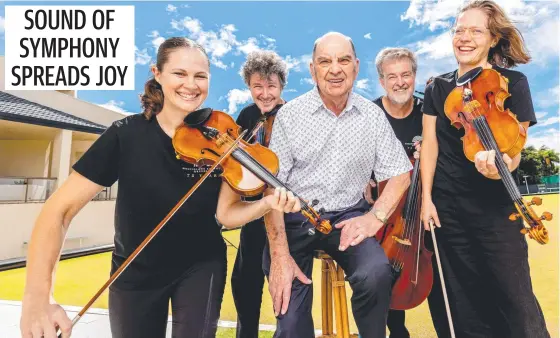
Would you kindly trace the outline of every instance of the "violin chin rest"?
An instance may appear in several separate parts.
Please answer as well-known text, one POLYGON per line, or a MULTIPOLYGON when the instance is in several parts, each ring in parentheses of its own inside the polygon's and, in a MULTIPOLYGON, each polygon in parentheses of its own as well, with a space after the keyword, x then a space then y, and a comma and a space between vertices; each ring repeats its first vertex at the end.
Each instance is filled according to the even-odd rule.
POLYGON ((205 124, 206 122, 210 117, 214 109, 210 108, 203 108, 198 110, 197 110, 190 113, 184 118, 184 123, 190 127, 197 127, 205 124))
POLYGON ((481 67, 477 67, 473 69, 472 69, 456 80, 456 85, 458 86, 462 86, 472 81, 473 80, 482 72, 483 68, 481 67))

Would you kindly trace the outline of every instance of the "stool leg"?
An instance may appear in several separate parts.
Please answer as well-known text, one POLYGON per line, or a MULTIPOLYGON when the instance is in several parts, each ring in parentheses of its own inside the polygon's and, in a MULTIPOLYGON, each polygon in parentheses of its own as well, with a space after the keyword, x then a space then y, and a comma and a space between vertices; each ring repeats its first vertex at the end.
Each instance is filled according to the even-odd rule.
POLYGON ((341 338, 345 338, 343 334, 343 329, 342 327, 343 323, 341 307, 340 288, 340 283, 338 280, 337 268, 332 260, 328 260, 329 271, 330 269, 332 287, 334 302, 334 308, 336 324, 336 337, 341 338))
POLYGON ((350 338, 349 326, 348 313, 345 284, 344 273, 343 269, 339 266, 337 266, 337 279, 339 283, 340 291, 339 290, 340 304, 340 308, 342 323, 341 328, 342 326, 342 333, 344 338, 350 338))
POLYGON ((322 296, 321 300, 322 310, 322 331, 324 336, 329 336, 333 334, 332 307, 332 295, 330 273, 328 263, 322 258, 322 279, 321 292, 322 296))

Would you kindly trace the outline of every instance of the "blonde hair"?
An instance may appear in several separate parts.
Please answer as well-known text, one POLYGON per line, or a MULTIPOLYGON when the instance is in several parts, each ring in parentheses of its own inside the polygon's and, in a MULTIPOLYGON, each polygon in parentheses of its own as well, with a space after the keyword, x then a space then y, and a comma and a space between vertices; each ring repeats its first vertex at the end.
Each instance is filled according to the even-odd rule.
POLYGON ((493 47, 491 47, 488 56, 488 60, 491 64, 506 68, 510 68, 520 64, 525 64, 530 62, 531 58, 525 45, 523 37, 521 33, 515 26, 500 6, 493 1, 489 0, 474 0, 460 9, 459 14, 472 9, 478 9, 484 12, 488 18, 488 28, 492 36, 498 38, 497 44, 493 47))

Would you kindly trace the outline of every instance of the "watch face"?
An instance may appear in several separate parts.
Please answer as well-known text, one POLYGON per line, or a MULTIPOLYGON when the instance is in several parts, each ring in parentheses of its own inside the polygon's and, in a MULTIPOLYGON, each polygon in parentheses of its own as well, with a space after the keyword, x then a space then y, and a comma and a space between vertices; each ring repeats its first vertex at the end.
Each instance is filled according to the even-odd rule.
POLYGON ((374 213, 374 214, 380 221, 385 222, 386 220, 386 213, 382 211, 378 210, 377 209, 374 213))

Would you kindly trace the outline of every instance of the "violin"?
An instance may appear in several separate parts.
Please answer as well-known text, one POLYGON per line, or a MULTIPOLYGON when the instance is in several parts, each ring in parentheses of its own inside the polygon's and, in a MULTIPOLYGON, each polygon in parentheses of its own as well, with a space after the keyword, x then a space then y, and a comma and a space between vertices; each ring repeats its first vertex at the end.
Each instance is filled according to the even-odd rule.
MULTIPOLYGON (((207 165, 211 166, 206 172, 193 186, 110 277, 107 281, 78 313, 72 320, 72 328, 107 288, 111 286, 130 264, 159 232, 182 205, 187 201, 203 182, 219 165, 222 169, 222 177, 234 191, 243 196, 254 196, 260 194, 266 189, 267 185, 272 188, 282 187, 290 191, 284 184, 275 177, 279 168, 279 162, 277 156, 269 149, 257 143, 253 144, 246 143, 243 139, 247 131, 240 133, 240 129, 231 116, 223 112, 205 108, 190 113, 176 130, 172 142, 178 159, 198 166, 207 165)), ((319 213, 312 208, 319 202, 315 199, 311 206, 292 191, 301 204, 301 212, 314 227, 307 232, 311 235, 315 233, 314 228, 325 234, 331 233, 332 227, 329 220, 322 219, 319 213)), ((61 338, 63 334, 59 331, 56 337, 61 338)))
MULTIPOLYGON (((232 144, 239 136, 239 127, 230 115, 220 111, 213 111, 210 107, 190 113, 185 119, 185 123, 177 128, 172 142, 178 158, 186 162, 197 165, 214 163, 230 146, 234 146, 230 157, 224 159, 220 166, 223 171, 222 177, 234 191, 243 196, 254 196, 263 192, 267 186, 273 188, 282 187, 290 192, 289 188, 275 177, 278 171, 279 165, 277 156, 269 149, 257 143, 250 144, 241 139, 237 145, 232 144)), ((332 229, 330 222, 321 218, 318 212, 298 195, 292 192, 301 204, 301 212, 316 229, 327 235, 332 229)), ((316 200, 312 204, 318 204, 316 200)))
MULTIPOLYGON (((411 173, 411 183, 408 190, 401 199, 397 207, 385 225, 377 232, 376 237, 389 260, 395 280, 393 285, 390 308, 397 310, 406 310, 411 309, 419 305, 428 297, 433 285, 432 254, 424 245, 424 236, 425 232, 420 219, 421 202, 419 166, 420 160, 416 159, 413 164, 413 169, 411 173)), ((378 197, 388 182, 384 181, 379 183, 378 197)), ((422 139, 418 136, 413 139, 412 145, 422 139)))
POLYGON ((495 159, 497 169, 510 197, 518 212, 510 215, 509 220, 514 221, 521 217, 525 222, 521 232, 541 244, 549 243, 548 232, 543 224, 543 220, 549 221, 553 218, 551 212, 545 212, 539 217, 530 205, 542 205, 542 198, 535 197, 528 203, 522 198, 516 183, 501 156, 502 152, 513 158, 519 154, 525 145, 527 134, 526 129, 519 122, 514 114, 508 109, 504 109, 504 101, 512 95, 508 92, 508 79, 493 69, 485 69, 478 67, 458 78, 456 86, 446 99, 444 107, 445 113, 450 120, 452 125, 459 129, 464 128, 463 149, 466 158, 473 162, 476 154, 480 151, 494 150, 496 154, 495 159))
POLYGON ((250 135, 248 142, 252 140, 253 138, 257 139, 258 138, 257 134, 263 133, 263 141, 258 143, 262 143, 266 148, 269 145, 272 132, 272 129, 275 118, 278 111, 284 104, 278 104, 269 112, 262 114, 250 135))

